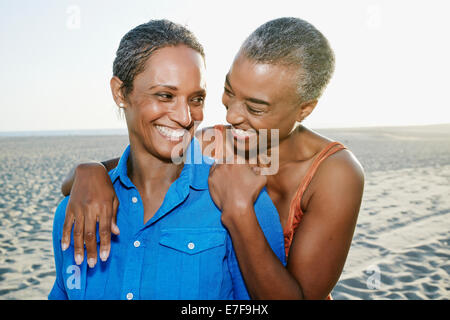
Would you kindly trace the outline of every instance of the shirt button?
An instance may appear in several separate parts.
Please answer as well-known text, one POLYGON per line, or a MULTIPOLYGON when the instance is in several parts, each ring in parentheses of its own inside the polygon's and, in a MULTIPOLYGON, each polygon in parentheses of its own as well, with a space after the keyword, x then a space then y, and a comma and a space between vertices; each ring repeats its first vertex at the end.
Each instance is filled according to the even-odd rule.
POLYGON ((134 247, 138 248, 140 245, 140 241, 136 240, 134 243, 134 247))
POLYGON ((137 197, 132 197, 132 201, 133 203, 137 203, 138 201, 137 197))
POLYGON ((133 298, 133 293, 129 292, 129 294, 128 292, 126 296, 127 300, 132 300, 133 298))
POLYGON ((191 242, 188 244, 188 248, 191 250, 195 248, 195 244, 191 242))

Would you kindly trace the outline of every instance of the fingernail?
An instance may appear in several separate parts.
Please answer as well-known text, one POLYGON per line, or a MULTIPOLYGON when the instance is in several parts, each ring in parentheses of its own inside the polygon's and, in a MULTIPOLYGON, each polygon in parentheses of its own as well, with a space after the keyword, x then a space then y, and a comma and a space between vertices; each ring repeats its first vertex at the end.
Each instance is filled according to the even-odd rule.
POLYGON ((117 234, 121 233, 120 232, 120 231, 117 225, 113 225, 112 228, 113 228, 113 232, 117 234))
POLYGON ((88 264, 90 268, 93 268, 95 266, 96 262, 94 258, 89 258, 88 260, 88 264))
POLYGON ((103 262, 105 262, 108 258, 108 253, 107 251, 103 251, 100 253, 100 257, 103 262))
POLYGON ((65 251, 68 247, 67 243, 63 242, 61 242, 61 245, 62 251, 65 251))
POLYGON ((78 253, 75 257, 75 261, 77 265, 80 265, 82 263, 83 259, 81 255, 79 254, 78 253))

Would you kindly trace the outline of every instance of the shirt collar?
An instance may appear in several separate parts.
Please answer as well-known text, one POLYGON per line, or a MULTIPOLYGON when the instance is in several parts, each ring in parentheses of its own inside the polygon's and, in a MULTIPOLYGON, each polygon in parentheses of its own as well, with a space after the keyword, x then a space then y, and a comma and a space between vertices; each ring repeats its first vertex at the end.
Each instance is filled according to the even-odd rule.
MULTIPOLYGON (((208 190, 208 178, 211 165, 214 161, 214 159, 202 155, 201 147, 198 140, 194 137, 191 141, 186 151, 185 164, 181 173, 179 179, 187 182, 190 187, 199 190, 208 190)), ((110 176, 113 183, 119 178, 121 182, 127 189, 135 187, 127 175, 127 162, 130 152, 130 145, 128 145, 122 155, 118 163, 117 167, 110 171, 110 176)))
POLYGON ((121 182, 126 188, 130 188, 134 187, 133 183, 132 183, 127 174, 127 163, 130 152, 130 145, 128 145, 122 155, 116 167, 110 171, 110 176, 113 184, 119 178, 121 182))
POLYGON ((195 189, 200 190, 208 190, 208 181, 209 173, 211 166, 214 162, 214 159, 203 155, 198 139, 194 137, 191 142, 186 152, 185 167, 188 167, 190 174, 190 186, 195 189))

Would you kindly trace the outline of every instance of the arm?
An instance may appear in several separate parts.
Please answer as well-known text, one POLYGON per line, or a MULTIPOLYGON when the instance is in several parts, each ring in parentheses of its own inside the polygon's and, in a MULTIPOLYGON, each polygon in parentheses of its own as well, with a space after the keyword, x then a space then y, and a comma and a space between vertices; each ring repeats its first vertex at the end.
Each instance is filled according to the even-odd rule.
POLYGON ((288 260, 287 268, 302 285, 304 296, 309 299, 323 299, 329 294, 338 281, 343 269, 351 244, 362 199, 364 184, 364 174, 362 168, 349 151, 343 151, 329 158, 330 161, 325 161, 316 173, 314 190, 307 200, 306 210, 292 243, 290 256, 288 260))
POLYGON ((253 198, 241 196, 250 193, 254 196, 254 192, 242 192, 244 187, 248 190, 255 190, 255 177, 253 183, 245 182, 245 178, 250 181, 249 173, 243 172, 243 166, 222 166, 222 172, 213 171, 211 175, 216 175, 216 182, 210 181, 211 193, 216 204, 223 209, 222 220, 230 233, 242 273, 251 296, 255 299, 322 299, 327 296, 338 280, 343 268, 351 242, 361 201, 363 188, 363 173, 359 165, 346 154, 338 157, 331 161, 332 157, 324 161, 315 178, 314 192, 309 198, 303 219, 294 237, 286 269, 280 262, 270 248, 258 223, 253 210, 253 198), (219 197, 219 183, 236 180, 240 183, 222 188, 236 191, 231 193, 223 191, 219 197), (242 179, 229 178, 236 175, 242 179))
MULTIPOLYGON (((62 184, 61 191, 64 196, 69 196, 74 182, 75 174, 77 167, 73 167, 69 172, 62 184)), ((96 162, 86 163, 79 164, 84 166, 93 165, 91 166, 99 165, 103 165, 103 166, 107 172, 108 172, 116 167, 120 158, 114 158, 116 159, 112 159, 104 161, 100 163, 96 162)))
MULTIPOLYGON (((116 223, 117 210, 119 202, 107 170, 103 164, 95 163, 89 163, 81 164, 76 167, 72 176, 67 179, 65 183, 72 182, 71 195, 67 206, 63 229, 63 233, 61 243, 61 247, 63 251, 68 248, 70 241, 70 236, 73 225, 74 251, 75 260, 78 265, 84 260, 84 243, 86 246, 88 264, 91 268, 95 266, 97 262, 96 228, 97 220, 99 223, 100 245, 100 260, 106 261, 110 252, 110 248, 111 232, 118 235, 120 231, 116 223)), ((106 162, 106 167, 114 165, 117 165, 117 159, 106 162)))

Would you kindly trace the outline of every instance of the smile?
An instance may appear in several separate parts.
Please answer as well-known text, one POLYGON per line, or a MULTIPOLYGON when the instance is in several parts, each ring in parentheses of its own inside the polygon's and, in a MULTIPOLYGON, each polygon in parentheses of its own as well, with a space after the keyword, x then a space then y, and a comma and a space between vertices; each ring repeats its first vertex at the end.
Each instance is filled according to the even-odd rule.
POLYGON ((171 141, 179 141, 187 132, 187 130, 185 129, 174 129, 164 126, 159 125, 155 125, 156 128, 161 135, 167 139, 171 141))
POLYGON ((239 129, 232 127, 231 130, 232 133, 235 138, 240 139, 248 139, 251 137, 256 136, 256 131, 252 129, 247 130, 239 129))

